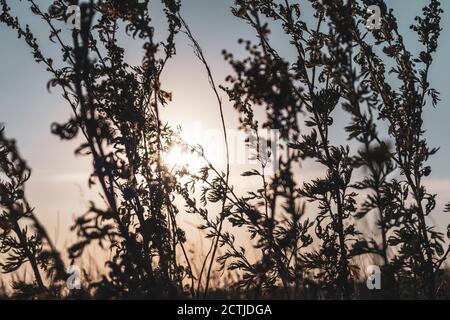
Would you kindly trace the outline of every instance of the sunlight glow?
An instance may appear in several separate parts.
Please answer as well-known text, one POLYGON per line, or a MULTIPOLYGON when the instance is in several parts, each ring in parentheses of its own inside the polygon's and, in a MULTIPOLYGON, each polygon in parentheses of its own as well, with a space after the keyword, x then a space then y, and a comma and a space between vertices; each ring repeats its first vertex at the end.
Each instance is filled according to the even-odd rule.
POLYGON ((180 169, 184 167, 191 173, 198 173, 204 164, 204 163, 200 157, 192 153, 178 145, 173 145, 167 153, 165 157, 166 164, 168 165, 170 169, 180 169))

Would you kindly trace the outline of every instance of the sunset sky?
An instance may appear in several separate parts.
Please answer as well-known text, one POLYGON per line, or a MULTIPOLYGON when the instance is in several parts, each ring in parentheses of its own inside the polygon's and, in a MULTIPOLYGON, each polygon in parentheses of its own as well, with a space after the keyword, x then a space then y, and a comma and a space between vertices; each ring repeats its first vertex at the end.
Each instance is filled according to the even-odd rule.
MULTIPOLYGON (((0 104, 1 120, 6 126, 6 135, 17 140, 19 149, 33 171, 31 180, 27 186, 27 194, 31 204, 35 206, 37 214, 49 228, 51 234, 57 227, 59 231, 59 246, 64 240, 74 216, 86 212, 88 201, 97 198, 95 191, 88 191, 87 180, 91 169, 88 157, 74 157, 77 141, 62 141, 50 133, 51 122, 64 122, 70 115, 70 109, 60 96, 59 90, 47 93, 46 85, 50 77, 43 66, 35 63, 26 45, 10 30, 0 24, 0 104)), ((203 68, 196 58, 184 35, 179 33, 177 41, 177 55, 169 64, 163 75, 163 89, 173 92, 173 100, 163 112, 163 118, 173 126, 180 125, 188 137, 195 125, 206 129, 220 129, 220 120, 214 95, 210 88, 203 68)), ((441 146, 440 152, 429 161, 434 172, 425 180, 430 192, 438 193, 438 205, 431 218, 444 230, 450 215, 442 212, 444 204, 450 201, 450 128, 448 124, 450 117, 450 61, 450 1, 442 0, 442 6, 445 11, 442 23, 444 30, 441 36, 439 48, 430 75, 430 82, 441 94, 441 100, 436 111, 429 107, 425 113, 425 125, 430 146, 441 146)), ((202 47, 212 68, 216 81, 220 84, 225 84, 224 78, 231 72, 221 53, 223 48, 239 56, 243 54, 242 47, 236 43, 239 38, 254 39, 254 34, 250 28, 230 13, 231 0, 183 0, 182 14, 202 47)), ((391 0, 387 3, 394 8, 407 42, 412 50, 419 49, 416 39, 407 29, 427 1, 421 0, 391 0)), ((25 22, 30 23, 47 55, 58 56, 60 50, 48 41, 48 32, 45 24, 30 15, 26 2, 13 0, 13 10, 25 22)), ((292 54, 288 42, 278 30, 274 29, 270 38, 274 45, 289 58, 292 54)), ((128 51, 127 60, 139 65, 142 51, 139 45, 128 40, 123 43, 128 51)), ((227 127, 231 130, 237 128, 237 115, 222 92, 226 116, 227 127)), ((234 170, 232 181, 240 191, 251 185, 248 179, 241 179, 239 170, 234 170)), ((152 10, 158 34, 158 26, 164 18, 157 4, 152 10)), ((314 166, 302 170, 302 178, 308 179, 314 176, 314 166)), ((344 143, 345 137, 337 131, 332 142, 344 143)), ((336 117, 337 127, 343 120, 343 110, 336 117)), ((50 1, 39 0, 45 9, 50 1)))

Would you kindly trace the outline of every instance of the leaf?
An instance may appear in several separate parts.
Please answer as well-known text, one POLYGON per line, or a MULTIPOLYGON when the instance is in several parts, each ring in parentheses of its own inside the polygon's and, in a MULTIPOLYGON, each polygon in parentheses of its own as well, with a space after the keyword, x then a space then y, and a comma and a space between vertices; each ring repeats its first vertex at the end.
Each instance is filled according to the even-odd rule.
POLYGON ((243 172, 241 175, 242 176, 251 176, 260 175, 258 171, 255 168, 254 170, 248 171, 243 172))

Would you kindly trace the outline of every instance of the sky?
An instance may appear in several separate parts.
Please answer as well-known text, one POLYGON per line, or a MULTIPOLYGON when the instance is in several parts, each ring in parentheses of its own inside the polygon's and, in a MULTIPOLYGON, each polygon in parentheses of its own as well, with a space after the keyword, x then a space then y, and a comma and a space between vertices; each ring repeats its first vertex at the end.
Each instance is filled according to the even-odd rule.
MULTIPOLYGON (((95 190, 88 190, 87 181, 90 170, 90 158, 73 156, 79 141, 61 141, 50 133, 50 125, 54 122, 64 122, 70 115, 70 110, 57 91, 49 93, 45 87, 50 77, 43 66, 35 63, 26 45, 11 31, 0 24, 0 121, 6 125, 6 136, 16 139, 21 153, 32 169, 32 176, 27 186, 27 195, 38 215, 56 239, 59 246, 63 245, 74 217, 85 212, 89 200, 97 198, 95 190)), ((196 58, 184 35, 180 34, 177 40, 177 55, 169 64, 163 75, 163 89, 173 92, 173 101, 162 113, 164 119, 174 126, 180 125, 187 136, 200 126, 204 130, 220 128, 220 120, 214 95, 210 88, 203 68, 196 58)), ((442 23, 444 30, 430 75, 430 81, 441 94, 441 101, 436 109, 428 108, 425 113, 425 126, 431 146, 441 146, 440 152, 430 160, 433 172, 426 181, 429 191, 438 193, 438 205, 432 218, 441 227, 450 221, 449 214, 442 213, 443 205, 450 201, 450 170, 448 164, 450 157, 450 127, 448 123, 450 116, 450 80, 450 64, 448 60, 450 51, 450 1, 442 0, 442 6, 445 11, 442 23)), ((236 43, 239 38, 254 39, 254 34, 248 25, 232 16, 229 9, 233 0, 183 0, 182 13, 205 53, 218 84, 225 84, 224 78, 232 71, 220 52, 225 49, 238 55, 243 55, 242 47, 236 43)), ((387 2, 395 11, 406 40, 413 52, 418 49, 416 38, 407 29, 427 0, 391 0, 387 2)), ((10 0, 12 7, 22 20, 30 24, 41 43, 43 50, 50 55, 58 55, 58 49, 47 40, 47 26, 29 14, 25 1, 10 0)), ((274 29, 271 35, 271 42, 287 56, 291 54, 289 43, 279 30, 274 29)), ((227 128, 236 129, 238 116, 222 92, 227 128)), ((124 41, 128 59, 138 64, 141 58, 142 48, 131 41, 124 41)), ((235 173, 231 178, 238 190, 245 190, 251 183, 239 177, 239 173, 235 173)), ((160 25, 164 18, 158 4, 152 7, 155 25, 160 25)), ((336 132, 335 141, 345 144, 345 136, 336 132)), ((40 0, 36 2, 46 8, 51 1, 40 0)), ((314 175, 314 169, 302 175, 305 179, 314 175)), ((337 114, 338 121, 342 114, 337 114)))

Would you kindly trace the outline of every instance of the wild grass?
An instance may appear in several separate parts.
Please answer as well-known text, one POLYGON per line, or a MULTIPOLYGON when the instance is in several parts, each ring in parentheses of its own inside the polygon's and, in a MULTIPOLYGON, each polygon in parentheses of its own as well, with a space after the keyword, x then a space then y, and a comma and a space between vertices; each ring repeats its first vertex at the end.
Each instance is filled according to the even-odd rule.
POLYGON ((441 30, 441 10, 439 0, 430 0, 411 28, 418 35, 421 52, 413 53, 400 33, 394 12, 381 0, 365 1, 309 0, 299 4, 287 1, 236 0, 230 13, 254 30, 257 42, 238 40, 246 49, 246 57, 240 60, 224 49, 224 57, 233 70, 225 85, 218 86, 204 52, 182 15, 182 3, 178 0, 162 0, 167 26, 165 41, 156 41, 158 30, 154 27, 148 1, 124 0, 93 1, 81 3, 81 30, 73 29, 68 41, 59 27, 66 21, 66 7, 79 1, 54 0, 49 13, 32 0, 23 1, 49 28, 50 39, 61 51, 61 57, 46 57, 30 26, 23 26, 10 10, 7 0, 0 0, 2 8, 0 20, 28 45, 36 62, 44 66, 51 76, 47 88, 60 90, 72 115, 66 123, 52 123, 52 133, 67 141, 81 136, 82 141, 75 153, 91 158, 93 171, 88 183, 101 187, 104 208, 91 203, 89 211, 76 219, 71 230, 78 240, 66 249, 69 259, 64 261, 26 198, 24 187, 31 173, 13 141, 0 132, 1 197, 0 234, 1 272, 14 275, 12 286, 0 281, 0 295, 25 299, 225 298, 304 299, 450 298, 449 272, 445 269, 450 249, 444 235, 425 219, 436 207, 436 195, 427 192, 423 182, 432 170, 427 160, 439 150, 428 146, 423 119, 424 110, 439 103, 439 93, 431 86, 429 77, 441 30), (160 110, 170 104, 172 94, 165 89, 160 76, 176 53, 176 39, 183 34, 188 38, 207 75, 207 79, 216 98, 226 152, 226 171, 222 172, 208 160, 201 146, 190 146, 162 119, 160 110), (239 117, 240 129, 255 134, 254 155, 260 167, 242 173, 242 179, 253 179, 259 185, 245 194, 237 194, 230 182, 230 160, 222 94, 231 101, 239 117), (68 290, 67 282, 72 275, 67 268, 84 260, 87 248, 95 244, 111 253, 103 269, 82 268, 84 282, 79 289, 68 290), (184 168, 171 169, 164 163, 164 156, 175 144, 202 158, 206 164, 199 172, 190 172, 184 168), (210 245, 206 253, 198 253, 177 219, 181 210, 201 219, 199 228, 210 245), (266 175, 272 153, 259 146, 272 143, 261 136, 260 127, 279 130, 282 139, 290 142, 281 146, 277 158, 278 167, 273 175, 266 175), (297 56, 293 62, 283 57, 270 43, 270 27, 280 26, 297 56), (141 64, 132 66, 124 59, 126 50, 118 44, 118 33, 123 33, 141 45, 144 52, 141 64), (347 113, 350 119, 344 129, 353 146, 332 143, 330 137, 337 112, 347 113), (381 261, 381 290, 369 290, 366 285, 365 265, 381 261), (380 30, 368 30, 365 25, 368 4, 377 4, 383 13, 380 30), (297 174, 299 166, 308 160, 320 164, 321 175, 310 181, 301 181, 297 174), (377 215, 377 237, 357 226, 370 212, 377 215), (315 25, 306 24, 302 16, 303 5, 314 11, 315 25), (252 255, 236 241, 236 234, 245 234, 247 243, 252 244, 252 255), (32 274, 21 278, 15 275, 23 267, 32 274), (306 215, 306 204, 319 210, 312 215, 306 215), (184 199, 184 208, 175 206, 175 198, 184 199), (256 119, 257 108, 263 111, 264 119, 256 119))

